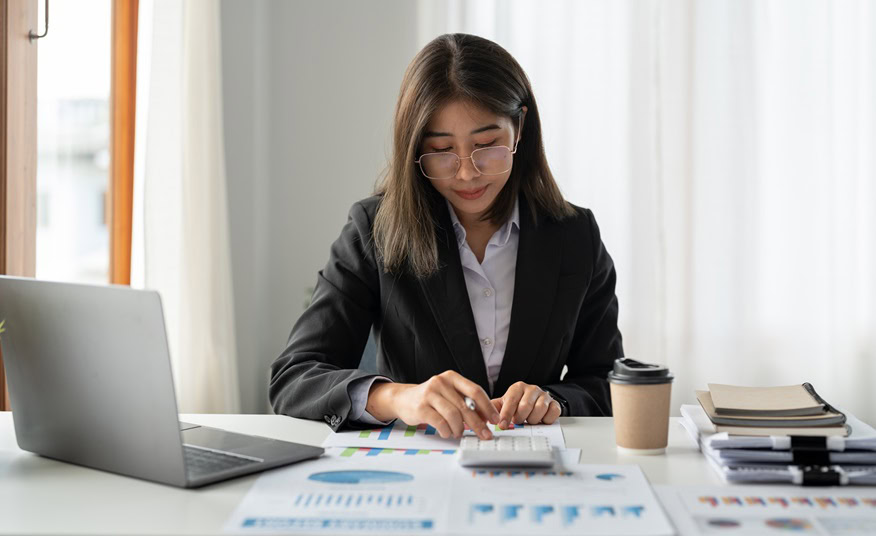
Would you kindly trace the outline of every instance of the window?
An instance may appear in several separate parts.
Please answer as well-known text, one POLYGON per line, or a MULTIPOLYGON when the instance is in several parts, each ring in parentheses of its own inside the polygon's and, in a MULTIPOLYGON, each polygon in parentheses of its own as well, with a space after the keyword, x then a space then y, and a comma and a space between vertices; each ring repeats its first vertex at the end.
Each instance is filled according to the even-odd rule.
MULTIPOLYGON (((96 283, 106 283, 109 279, 109 231, 107 223, 106 192, 110 181, 109 158, 110 131, 111 19, 111 0, 78 0, 74 2, 52 2, 51 7, 51 26, 49 35, 39 42, 37 90, 37 205, 36 276, 43 279, 96 283)), ((40 4, 40 22, 44 5, 40 4)))

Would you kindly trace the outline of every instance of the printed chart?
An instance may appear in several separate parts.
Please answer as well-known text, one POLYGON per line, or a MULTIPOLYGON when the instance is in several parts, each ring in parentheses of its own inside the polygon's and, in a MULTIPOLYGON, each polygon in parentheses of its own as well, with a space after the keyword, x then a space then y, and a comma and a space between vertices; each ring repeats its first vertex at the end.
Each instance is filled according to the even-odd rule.
POLYGON ((323 493, 310 492, 296 494, 293 501, 293 505, 303 510, 325 508, 348 509, 358 507, 384 508, 389 509, 409 507, 414 503, 415 497, 411 494, 369 493, 342 492, 338 493, 323 493))
POLYGON ((353 458, 363 456, 373 457, 380 455, 385 457, 388 455, 416 456, 433 455, 453 455, 457 451, 454 449, 407 449, 385 448, 357 447, 349 447, 345 448, 338 448, 337 456, 344 458, 353 458))
POLYGON ((670 535, 675 533, 638 466, 570 465, 558 470, 461 470, 455 474, 451 504, 451 531, 462 534, 585 534, 670 535))
POLYGON ((531 504, 533 505, 515 504, 476 503, 471 505, 469 513, 469 523, 473 528, 479 526, 483 520, 490 527, 511 527, 520 521, 532 528, 542 525, 546 528, 549 523, 555 524, 558 520, 563 527, 574 527, 578 525, 585 519, 607 519, 628 518, 641 519, 645 511, 645 507, 641 505, 616 506, 612 505, 596 505, 588 507, 577 505, 531 504), (530 518, 527 524, 526 517, 530 518))
MULTIPOLYGON (((338 456, 325 456, 267 473, 260 477, 225 525, 226 532, 267 534, 274 533, 342 533, 355 534, 432 533, 445 531, 447 507, 447 464, 429 463, 417 456, 398 456, 387 463, 386 457, 342 458, 338 456)), ((439 460, 452 461, 450 456, 439 456, 439 460)))
MULTIPOLYGON (((330 434, 323 443, 322 447, 354 447, 389 448, 411 450, 452 450, 458 447, 459 441, 451 438, 443 440, 434 428, 424 424, 413 426, 397 421, 391 425, 369 430, 339 432, 330 434)), ((495 437, 508 436, 546 436, 552 447, 565 448, 565 443, 559 421, 551 425, 514 425, 511 429, 503 430, 494 425, 490 426, 495 437)), ((466 430, 465 435, 473 435, 472 430, 466 430)))
POLYGON ((322 447, 354 447, 387 448, 411 450, 455 450, 458 446, 458 440, 450 439, 442 439, 434 428, 426 425, 413 426, 397 421, 390 425, 369 430, 355 431, 345 431, 330 434, 323 443, 322 447))
POLYGON ((689 534, 719 535, 724 534, 769 535, 787 534, 838 535, 876 535, 876 490, 852 487, 844 489, 830 488, 817 489, 785 487, 737 486, 721 488, 656 486, 657 493, 682 535, 689 534))
POLYGON ((475 470, 459 467, 452 455, 410 455, 342 456, 349 449, 331 449, 326 456, 262 474, 225 525, 226 532, 246 534, 300 533, 317 534, 475 534, 500 535, 529 534, 672 535, 673 530, 639 468, 631 465, 603 466, 565 463, 553 470, 475 470))

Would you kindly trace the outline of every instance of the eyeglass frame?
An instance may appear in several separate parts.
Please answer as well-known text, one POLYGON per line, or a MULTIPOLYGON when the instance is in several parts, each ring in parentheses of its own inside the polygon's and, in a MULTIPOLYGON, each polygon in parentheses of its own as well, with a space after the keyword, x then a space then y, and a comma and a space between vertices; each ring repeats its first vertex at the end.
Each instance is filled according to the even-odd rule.
POLYGON ((462 157, 452 152, 441 152, 425 153, 412 162, 418 165, 423 176, 431 180, 447 180, 453 178, 458 173, 463 159, 471 159, 473 168, 480 174, 490 176, 499 175, 507 172, 513 168, 513 158, 511 167, 501 172, 488 174, 481 171, 474 162, 473 155, 478 151, 492 149, 501 147, 509 150, 512 156, 516 154, 521 137, 522 131, 522 124, 523 114, 521 114, 518 121, 518 132, 513 151, 509 146, 499 145, 475 149, 466 157, 462 157), (457 165, 455 170, 450 176, 441 178, 433 178, 427 175, 424 170, 421 161, 424 157, 431 155, 447 155, 451 154, 457 158, 457 165))

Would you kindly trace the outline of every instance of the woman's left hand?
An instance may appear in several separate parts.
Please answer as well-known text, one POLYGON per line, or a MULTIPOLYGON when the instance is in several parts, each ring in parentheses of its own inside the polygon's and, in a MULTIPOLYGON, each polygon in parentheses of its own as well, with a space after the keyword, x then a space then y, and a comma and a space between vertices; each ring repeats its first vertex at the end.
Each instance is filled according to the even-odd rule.
POLYGON ((496 398, 491 400, 496 409, 500 412, 499 427, 503 429, 508 428, 511 423, 520 424, 525 421, 530 424, 551 424, 561 415, 561 405, 551 397, 548 392, 535 385, 527 384, 523 382, 515 382, 501 398, 496 398))

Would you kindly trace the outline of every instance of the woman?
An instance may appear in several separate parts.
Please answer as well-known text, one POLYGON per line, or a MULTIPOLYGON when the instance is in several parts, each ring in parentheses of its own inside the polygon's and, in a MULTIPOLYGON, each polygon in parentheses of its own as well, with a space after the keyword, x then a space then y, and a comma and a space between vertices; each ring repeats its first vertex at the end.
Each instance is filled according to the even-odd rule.
POLYGON ((467 425, 484 439, 492 437, 487 421, 505 428, 513 423, 550 424, 561 415, 611 415, 606 375, 615 359, 622 356, 613 262, 602 243, 592 212, 565 202, 546 163, 537 106, 525 73, 507 51, 491 41, 463 33, 437 37, 415 56, 404 75, 394 120, 393 157, 376 195, 356 203, 319 276, 312 302, 293 328, 287 347, 272 366, 270 397, 276 413, 327 421, 332 428, 381 424, 399 418, 411 425, 426 423, 436 428, 442 437, 459 437, 467 425), (378 376, 357 369, 371 329, 378 344, 378 376))

